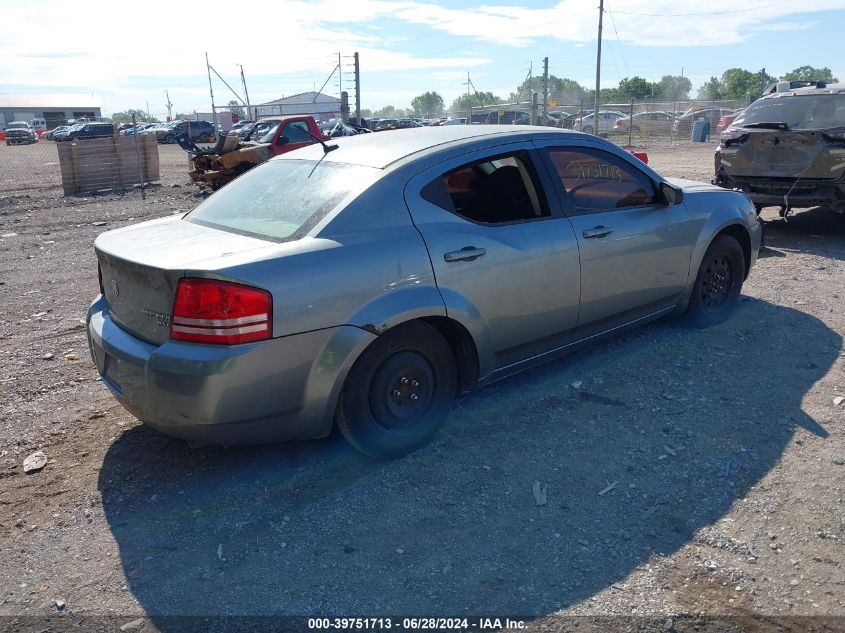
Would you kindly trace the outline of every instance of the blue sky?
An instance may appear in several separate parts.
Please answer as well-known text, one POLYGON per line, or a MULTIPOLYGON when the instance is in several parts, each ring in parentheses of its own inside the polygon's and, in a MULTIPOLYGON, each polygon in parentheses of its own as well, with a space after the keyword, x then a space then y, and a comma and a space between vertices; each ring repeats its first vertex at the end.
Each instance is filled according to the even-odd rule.
MULTIPOLYGON (((0 70, 0 92, 21 93, 57 92, 94 93, 102 98, 106 113, 146 105, 159 116, 165 113, 165 88, 178 112, 210 109, 204 54, 207 50, 212 65, 240 92, 238 63, 244 65, 251 101, 256 103, 321 87, 337 62, 338 51, 344 56, 343 89, 352 87, 351 54, 361 52, 362 106, 373 109, 388 105, 407 107, 414 96, 433 89, 443 96, 447 105, 464 90, 468 71, 476 89, 507 97, 533 68, 539 75, 544 55, 550 58, 550 73, 594 85, 598 0, 517 1, 339 0, 249 3, 253 10, 235 9, 231 3, 200 5, 149 0, 144 6, 145 19, 122 17, 108 0, 91 0, 84 11, 69 10, 64 0, 47 0, 24 7, 24 3, 0 0, 0 54, 6 62, 0 70), (196 31, 179 25, 198 25, 197 15, 206 15, 196 31)), ((605 4, 602 86, 614 86, 622 77, 638 75, 650 80, 682 72, 692 80, 694 91, 711 76, 735 66, 778 75, 802 65, 826 66, 845 81, 845 58, 841 41, 845 26, 845 0, 746 0, 746 4, 730 0, 607 0, 605 4)), ((214 77, 215 99, 218 105, 233 98, 224 84, 214 77)), ((328 94, 338 94, 336 74, 324 89, 328 94)))

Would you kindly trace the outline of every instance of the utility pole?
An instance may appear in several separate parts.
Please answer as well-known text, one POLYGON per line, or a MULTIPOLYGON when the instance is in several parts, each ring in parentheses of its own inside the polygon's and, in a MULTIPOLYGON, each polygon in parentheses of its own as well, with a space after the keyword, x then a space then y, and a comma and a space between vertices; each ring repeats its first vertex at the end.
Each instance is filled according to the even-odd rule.
POLYGON ((600 0, 599 12, 598 33, 597 55, 596 70, 595 106, 594 111, 594 124, 593 128, 595 133, 598 134, 599 130, 599 114, 600 92, 600 80, 601 58, 602 36, 603 6, 603 0, 600 0))
POLYGON ((466 84, 467 88, 466 98, 468 110, 468 114, 467 123, 471 125, 472 119, 472 108, 470 100, 470 86, 471 84, 470 75, 468 71, 467 76, 467 80, 466 84))
POLYGON ((548 57, 544 57, 544 62, 543 87, 543 114, 544 120, 543 124, 545 125, 548 119, 547 114, 548 116, 548 57))
POLYGON ((247 114, 246 118, 251 121, 253 118, 251 114, 250 102, 244 73, 243 66, 239 65, 240 67, 242 83, 244 90, 247 110, 247 114))
POLYGON ((165 90, 167 101, 166 108, 167 106, 168 114, 168 122, 173 119, 172 118, 172 103, 171 103, 169 98, 169 94, 167 90, 165 90))
POLYGON ((354 69, 355 91, 355 101, 356 119, 357 125, 362 126, 361 111, 360 74, 359 53, 354 52, 354 69))
POLYGON ((205 53, 206 61, 211 101, 213 123, 216 125, 216 113, 214 101, 213 91, 211 77, 211 68, 208 60, 208 56, 207 52, 205 53))
POLYGON ((342 82, 342 63, 341 54, 342 53, 338 52, 338 76, 339 88, 339 92, 342 96, 343 91, 342 82))

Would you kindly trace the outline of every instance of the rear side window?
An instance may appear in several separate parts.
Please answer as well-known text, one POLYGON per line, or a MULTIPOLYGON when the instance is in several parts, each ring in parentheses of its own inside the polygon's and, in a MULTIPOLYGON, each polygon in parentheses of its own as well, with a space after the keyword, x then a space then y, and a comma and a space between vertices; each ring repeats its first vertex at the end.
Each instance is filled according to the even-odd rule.
POLYGON ((331 210, 354 194, 362 191, 374 181, 380 170, 356 165, 300 160, 271 160, 251 170, 211 196, 185 217, 187 221, 237 233, 277 241, 298 239, 314 226, 331 210))
POLYGON ((653 186, 646 176, 632 167, 604 152, 596 150, 574 149, 555 149, 547 152, 556 173, 571 203, 571 208, 576 214, 591 213, 654 204, 654 195, 653 186))
POLYGON ((525 151, 513 154, 499 156, 467 164, 447 172, 423 188, 422 195, 428 201, 471 221, 486 224, 499 224, 536 219, 550 215, 536 188, 532 166, 525 151))

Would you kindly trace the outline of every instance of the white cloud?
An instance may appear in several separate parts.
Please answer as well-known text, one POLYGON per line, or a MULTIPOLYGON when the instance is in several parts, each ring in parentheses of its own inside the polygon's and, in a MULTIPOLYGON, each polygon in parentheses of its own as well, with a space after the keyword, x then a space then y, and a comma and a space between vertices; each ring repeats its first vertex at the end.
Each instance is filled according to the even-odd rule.
MULTIPOLYGON (((8 62, 0 65, 0 85, 19 85, 48 90, 63 86, 106 94, 111 105, 160 94, 166 87, 184 108, 206 107, 204 52, 208 51, 212 65, 231 81, 238 82, 237 62, 244 65, 248 79, 266 87, 268 94, 250 96, 272 98, 318 87, 335 65, 337 52, 360 51, 363 74, 394 71, 407 76, 417 72, 429 84, 433 77, 448 92, 461 90, 450 82, 463 80, 467 70, 490 70, 491 55, 480 55, 471 49, 478 42, 529 51, 529 45, 546 47, 558 41, 584 46, 595 42, 597 10, 589 0, 562 0, 551 6, 535 8, 484 4, 484 0, 474 7, 458 9, 428 0, 290 0, 280 4, 266 0, 251 3, 247 14, 233 20, 231 5, 208 3, 200 8, 194 4, 149 0, 143 7, 146 18, 117 16, 112 0, 89 0, 84 10, 71 9, 65 0, 42 0, 38 3, 19 2, 4 8, 0 26, 0 56, 8 62), (442 36, 453 36, 438 50, 442 36), (413 53, 423 45, 430 53, 413 53), (415 35, 422 27, 427 29, 422 36, 415 35)), ((722 45, 740 42, 761 31, 787 31, 812 27, 807 21, 784 21, 787 17, 845 8, 845 0, 805 0, 801 3, 752 0, 749 7, 732 0, 711 0, 703 5, 697 0, 607 0, 605 7, 612 9, 618 38, 627 45, 656 46, 722 45)), ((502 83, 500 65, 484 84, 502 83)), ((227 102, 232 95, 215 80, 215 86, 227 102)), ((610 19, 605 20, 606 37, 615 37, 610 19)), ((527 51, 519 59, 531 57, 527 51)))
MULTIPOLYGON (((845 9, 845 0, 807 0, 803 2, 767 2, 760 0, 749 6, 738 4, 733 0, 709 0, 705 5, 696 0, 615 0, 606 4, 605 29, 611 29, 610 11, 614 11, 614 19, 620 39, 633 44, 649 46, 716 46, 744 41, 769 21, 791 15, 845 9)), ((563 0, 550 8, 531 9, 515 6, 479 6, 467 9, 449 9, 433 3, 409 2, 395 12, 397 17, 412 23, 421 24, 456 35, 511 46, 523 46, 546 39, 583 43, 594 41, 596 33, 597 8, 586 8, 584 0, 563 0)))

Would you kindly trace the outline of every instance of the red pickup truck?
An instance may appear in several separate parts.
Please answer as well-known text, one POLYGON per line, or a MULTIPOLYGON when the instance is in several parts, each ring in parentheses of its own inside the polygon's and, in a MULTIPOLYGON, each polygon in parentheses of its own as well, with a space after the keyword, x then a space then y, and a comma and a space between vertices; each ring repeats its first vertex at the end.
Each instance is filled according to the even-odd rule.
POLYGON ((189 174, 193 182, 207 182, 214 190, 243 173, 274 156, 294 150, 321 141, 323 137, 313 117, 308 115, 266 117, 262 118, 254 123, 245 138, 241 140, 236 136, 222 137, 212 152, 196 154, 192 159, 193 167, 189 174))

